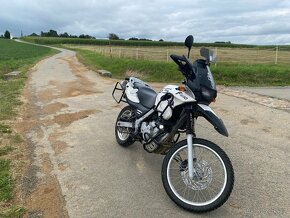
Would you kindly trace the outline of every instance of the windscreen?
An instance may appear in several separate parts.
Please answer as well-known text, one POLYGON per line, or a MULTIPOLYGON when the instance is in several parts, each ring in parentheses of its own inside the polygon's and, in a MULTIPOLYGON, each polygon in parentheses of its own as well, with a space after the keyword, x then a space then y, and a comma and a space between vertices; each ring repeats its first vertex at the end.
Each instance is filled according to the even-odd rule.
POLYGON ((209 61, 215 63, 217 59, 217 56, 215 52, 206 48, 201 48, 200 51, 200 55, 205 58, 209 61))
POLYGON ((197 78, 188 76, 187 79, 187 86, 193 91, 195 95, 197 100, 200 101, 211 102, 216 98, 217 94, 215 82, 213 78, 213 76, 205 60, 200 59, 194 62, 193 65, 194 70, 196 73, 197 78))
POLYGON ((196 63, 196 70, 198 78, 198 79, 200 86, 203 86, 213 90, 216 90, 216 87, 215 82, 209 67, 205 63, 203 60, 198 60, 196 63))
POLYGON ((215 90, 216 90, 216 87, 214 79, 210 69, 208 65, 206 66, 207 68, 207 73, 206 77, 207 75, 207 80, 206 85, 207 87, 212 89, 215 90))

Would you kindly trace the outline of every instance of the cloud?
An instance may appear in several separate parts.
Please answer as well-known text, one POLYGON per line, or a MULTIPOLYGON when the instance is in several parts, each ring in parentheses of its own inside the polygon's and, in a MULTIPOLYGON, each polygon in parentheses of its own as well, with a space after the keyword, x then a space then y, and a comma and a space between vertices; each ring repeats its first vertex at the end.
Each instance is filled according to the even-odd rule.
POLYGON ((21 30, 25 34, 38 33, 52 29, 62 32, 66 32, 77 35, 83 34, 87 34, 95 36, 99 38, 105 38, 111 32, 118 34, 122 38, 136 37, 149 38, 157 40, 162 38, 171 41, 182 41, 189 34, 193 34, 198 42, 230 41, 237 43, 270 44, 290 44, 290 25, 288 24, 290 19, 290 2, 286 0, 277 1, 273 0, 241 0, 237 1, 227 0, 210 0, 206 1, 198 0, 182 0, 178 1, 174 0, 154 0, 150 1, 136 0, 105 0, 107 1, 89 0, 80 1, 74 0, 45 0, 41 1, 31 0, 12 0, 1 3, 0 11, 0 35, 7 29, 14 35, 20 35, 21 30))

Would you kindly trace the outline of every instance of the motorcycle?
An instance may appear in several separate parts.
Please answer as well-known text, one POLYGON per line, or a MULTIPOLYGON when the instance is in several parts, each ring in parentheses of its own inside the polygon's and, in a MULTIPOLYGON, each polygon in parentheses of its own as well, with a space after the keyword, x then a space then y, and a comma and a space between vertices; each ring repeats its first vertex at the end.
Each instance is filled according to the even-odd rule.
POLYGON ((184 78, 183 85, 179 86, 173 85, 167 85, 157 94, 148 84, 138 78, 130 77, 121 82, 117 82, 112 94, 117 103, 124 102, 128 105, 122 109, 117 118, 115 126, 115 134, 118 144, 124 147, 127 147, 138 141, 142 143, 145 150, 150 153, 155 153, 165 155, 162 166, 162 182, 168 196, 179 206, 187 210, 198 213, 211 211, 219 207, 225 203, 229 197, 232 191, 234 183, 234 171, 230 160, 224 151, 217 145, 210 141, 196 137, 195 130, 195 124, 198 117, 203 117, 214 126, 217 132, 228 137, 228 132, 223 122, 215 113, 208 104, 214 102, 217 96, 217 89, 210 68, 210 64, 216 62, 216 54, 211 50, 204 48, 200 48, 200 55, 205 59, 199 59, 192 63, 189 59, 189 55, 193 44, 193 36, 189 35, 185 41, 185 45, 188 49, 188 56, 171 55, 172 60, 178 65, 179 71, 183 74, 184 78), (186 133, 186 139, 180 140, 180 135, 186 133), (119 97, 116 95, 119 91, 119 97))

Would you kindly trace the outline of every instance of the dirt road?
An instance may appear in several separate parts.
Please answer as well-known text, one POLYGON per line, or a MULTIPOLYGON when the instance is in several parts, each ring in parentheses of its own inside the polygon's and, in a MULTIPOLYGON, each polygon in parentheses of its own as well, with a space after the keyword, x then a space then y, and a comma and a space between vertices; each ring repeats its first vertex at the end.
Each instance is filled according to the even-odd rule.
POLYGON ((36 217, 180 217, 290 217, 290 191, 290 112, 262 105, 232 96, 230 90, 224 90, 224 94, 219 94, 217 101, 213 106, 214 110, 222 117, 229 130, 230 137, 226 138, 220 135, 206 122, 202 120, 198 121, 197 135, 213 141, 220 145, 228 154, 232 161, 235 169, 236 179, 234 191, 226 204, 212 213, 200 215, 192 214, 177 207, 167 196, 162 185, 160 172, 163 156, 146 153, 138 143, 126 149, 118 146, 114 137, 114 128, 115 120, 120 108, 111 97, 111 92, 114 84, 113 80, 101 78, 95 73, 88 70, 77 61, 74 52, 62 50, 62 52, 37 64, 30 74, 24 97, 26 104, 21 121, 18 128, 27 138, 27 152, 31 160, 31 164, 24 176, 22 183, 23 197, 26 205, 29 209, 27 216, 36 217))

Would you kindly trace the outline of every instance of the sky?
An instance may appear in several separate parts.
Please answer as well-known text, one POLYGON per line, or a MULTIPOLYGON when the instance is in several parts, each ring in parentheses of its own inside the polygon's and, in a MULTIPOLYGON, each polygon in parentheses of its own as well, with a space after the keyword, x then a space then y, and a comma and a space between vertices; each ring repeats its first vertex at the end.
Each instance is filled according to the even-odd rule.
POLYGON ((42 31, 46 32, 51 29, 55 30, 59 33, 67 32, 73 35, 87 34, 99 38, 106 38, 109 33, 115 33, 121 38, 127 39, 131 37, 146 38, 157 40, 162 39, 168 41, 183 41, 188 34, 194 35, 195 42, 231 41, 232 43, 251 44, 290 44, 290 0, 149 0, 84 0, 80 1, 76 0, 0 0, 0 35, 4 34, 5 30, 10 31, 13 36, 20 36, 22 31, 24 35, 28 35, 34 32, 38 34, 42 31))

